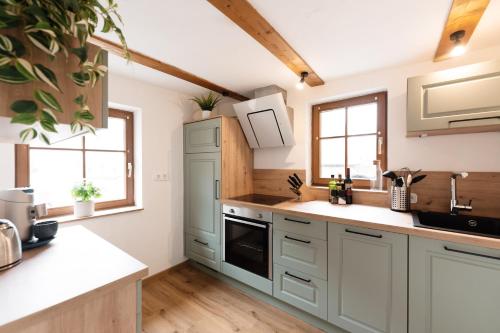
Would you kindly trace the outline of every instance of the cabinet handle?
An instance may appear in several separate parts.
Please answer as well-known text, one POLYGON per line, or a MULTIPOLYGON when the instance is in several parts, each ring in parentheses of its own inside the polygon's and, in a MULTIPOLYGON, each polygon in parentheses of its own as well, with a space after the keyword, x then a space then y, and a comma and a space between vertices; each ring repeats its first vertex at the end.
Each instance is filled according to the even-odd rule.
POLYGON ((482 254, 466 251, 454 249, 444 246, 444 248, 446 251, 460 253, 462 254, 466 254, 481 257, 491 259, 500 260, 500 257, 493 256, 482 254))
POLYGON ((308 244, 312 243, 310 242, 312 241, 307 241, 298 239, 296 238, 290 237, 286 235, 285 234, 284 238, 300 242, 308 244))
POLYGON ((376 238, 381 238, 384 236, 380 235, 376 235, 360 232, 354 231, 349 229, 345 229, 345 232, 355 234, 371 237, 376 238))
POLYGON ((194 242, 196 242, 205 246, 208 246, 208 242, 204 242, 197 240, 199 239, 194 239, 194 242))
POLYGON ((284 218, 285 221, 293 222, 297 223, 306 224, 311 224, 311 222, 307 221, 293 220, 295 219, 284 218))
POLYGON ((220 199, 220 182, 219 180, 215 180, 215 199, 218 200, 220 199))
POLYGON ((218 127, 215 128, 216 143, 216 147, 220 147, 220 128, 218 127))
POLYGON ((294 278, 302 281, 308 283, 312 282, 311 281, 310 279, 305 279, 289 273, 286 271, 285 270, 285 275, 287 275, 294 278))

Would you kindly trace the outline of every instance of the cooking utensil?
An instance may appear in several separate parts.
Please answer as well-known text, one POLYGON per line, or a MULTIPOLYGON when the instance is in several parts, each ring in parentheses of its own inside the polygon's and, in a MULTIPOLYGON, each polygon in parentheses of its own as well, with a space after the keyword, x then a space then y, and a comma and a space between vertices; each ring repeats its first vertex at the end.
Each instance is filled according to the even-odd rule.
POLYGON ((411 185, 417 183, 422 180, 427 176, 425 175, 417 175, 419 176, 415 176, 412 180, 411 185))
POLYGON ((300 188, 300 182, 297 181, 293 176, 289 176, 288 179, 292 184, 292 188, 293 187, 297 189, 300 188))
POLYGON ((299 176, 295 173, 293 175, 298 182, 299 183, 299 187, 303 185, 303 183, 299 176))
POLYGON ((402 187, 404 186, 404 182, 403 177, 398 177, 395 181, 396 188, 397 187, 402 187))
POLYGON ((287 179, 287 181, 291 186, 291 187, 295 189, 296 187, 295 183, 293 182, 289 179, 287 179))
POLYGON ((386 171, 381 175, 384 177, 389 178, 393 181, 396 180, 397 176, 393 171, 388 171, 390 170, 386 171))
POLYGON ((411 173, 407 175, 406 183, 408 187, 409 186, 410 186, 412 182, 412 180, 413 178, 411 173))
POLYGON ((21 242, 18 231, 16 227, 13 223, 8 220, 0 220, 0 271, 10 268, 20 263, 22 257, 21 242))

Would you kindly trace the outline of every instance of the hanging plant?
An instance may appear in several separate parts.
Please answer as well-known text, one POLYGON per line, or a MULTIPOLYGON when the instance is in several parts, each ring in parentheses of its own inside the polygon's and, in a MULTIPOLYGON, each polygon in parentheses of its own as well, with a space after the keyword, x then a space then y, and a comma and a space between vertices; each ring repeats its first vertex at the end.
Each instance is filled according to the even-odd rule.
POLYGON ((97 0, 0 0, 0 82, 19 85, 37 81, 43 83, 46 89, 34 89, 32 100, 16 100, 9 107, 15 114, 10 123, 24 124, 28 126, 19 134, 23 142, 39 137, 48 144, 50 133, 57 132, 57 114, 73 111, 72 131, 88 130, 95 133, 94 127, 89 123, 95 118, 87 103, 87 94, 74 95, 75 110, 63 110, 53 92, 63 93, 64 87, 59 86, 57 77, 51 69, 39 63, 33 63, 28 60, 28 49, 40 51, 53 61, 58 55, 63 54, 65 58, 76 57, 79 63, 77 72, 68 73, 73 83, 79 87, 94 87, 99 80, 107 74, 107 67, 103 63, 103 56, 100 51, 90 60, 87 41, 93 35, 99 25, 104 33, 113 32, 119 37, 126 57, 128 53, 126 42, 123 33, 115 22, 123 23, 117 11, 117 5, 114 0, 108 0, 105 6, 97 0), (25 38, 24 42, 13 35, 21 31, 25 38))

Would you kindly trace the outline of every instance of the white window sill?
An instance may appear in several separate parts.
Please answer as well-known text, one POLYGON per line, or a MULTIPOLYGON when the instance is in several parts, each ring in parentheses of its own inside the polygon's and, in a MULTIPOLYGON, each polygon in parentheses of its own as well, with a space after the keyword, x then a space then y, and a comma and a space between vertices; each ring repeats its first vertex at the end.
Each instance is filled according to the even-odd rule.
POLYGON ((75 222, 92 219, 108 216, 127 213, 141 211, 145 209, 143 207, 135 206, 130 206, 128 207, 123 207, 111 209, 103 210, 96 211, 94 215, 86 217, 76 217, 73 215, 66 215, 43 219, 42 221, 51 220, 55 220, 59 223, 75 222))

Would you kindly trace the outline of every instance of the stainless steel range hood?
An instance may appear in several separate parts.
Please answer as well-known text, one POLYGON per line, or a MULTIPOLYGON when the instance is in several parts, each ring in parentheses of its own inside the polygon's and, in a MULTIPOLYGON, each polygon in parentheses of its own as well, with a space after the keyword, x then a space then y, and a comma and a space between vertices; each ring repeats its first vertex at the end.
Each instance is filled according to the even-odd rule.
POLYGON ((251 100, 235 104, 233 106, 251 148, 265 148, 291 146, 295 145, 295 141, 293 133, 292 120, 293 110, 285 105, 286 92, 280 88, 275 86, 271 86, 254 91, 256 98, 251 100))

